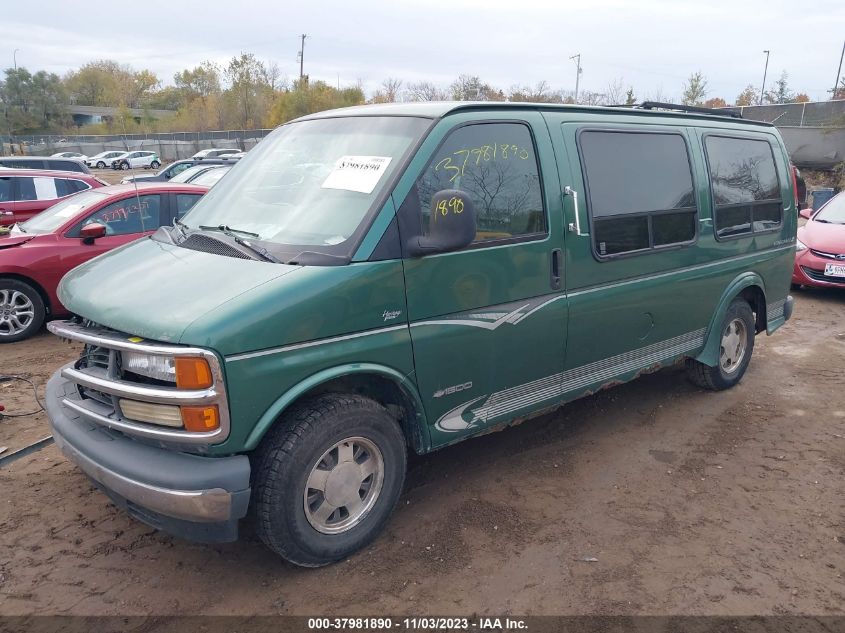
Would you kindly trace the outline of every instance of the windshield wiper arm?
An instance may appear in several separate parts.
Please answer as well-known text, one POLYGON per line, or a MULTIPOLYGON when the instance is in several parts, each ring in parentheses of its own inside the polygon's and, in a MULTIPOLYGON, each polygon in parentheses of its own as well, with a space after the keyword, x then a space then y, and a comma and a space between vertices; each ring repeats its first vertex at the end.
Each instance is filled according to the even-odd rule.
POLYGON ((258 234, 240 230, 232 229, 226 225, 221 224, 217 226, 199 226, 199 230, 216 230, 221 232, 231 238, 238 244, 258 255, 265 260, 274 263, 284 263, 261 246, 256 245, 244 240, 235 234, 238 233, 259 238, 258 234))
POLYGON ((201 225, 197 227, 201 230, 216 230, 224 233, 225 234, 232 234, 236 233, 257 239, 261 238, 259 234, 243 230, 235 229, 225 224, 221 224, 216 226, 211 226, 201 225))

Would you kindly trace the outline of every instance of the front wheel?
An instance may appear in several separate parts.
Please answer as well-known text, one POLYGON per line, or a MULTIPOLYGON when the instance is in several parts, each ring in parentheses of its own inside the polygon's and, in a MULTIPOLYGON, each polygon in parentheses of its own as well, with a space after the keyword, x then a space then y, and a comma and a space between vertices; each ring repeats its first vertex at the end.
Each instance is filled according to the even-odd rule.
POLYGON ((736 298, 730 305, 722 322, 718 364, 712 367, 689 358, 687 362, 688 376, 693 383, 701 387, 713 390, 723 390, 734 386, 741 380, 750 362, 755 342, 755 326, 754 315, 749 305, 744 299, 736 298))
POLYGON ((130 168, 130 164, 127 162, 123 162, 121 165, 121 169, 124 170, 129 170, 130 168))
POLYGON ((46 316, 45 305, 38 291, 27 283, 13 279, 0 279, 0 343, 9 343, 23 340, 32 336, 38 332, 46 316))
POLYGON ((150 165, 150 168, 154 169, 158 169, 160 166, 161 165, 160 162, 156 161, 152 161, 150 165))
POLYGON ((96 163, 96 167, 99 169, 105 169, 106 165, 104 162, 105 161, 99 161, 96 163))
POLYGON ((304 567, 317 567, 340 560, 369 543, 382 531, 401 493, 406 469, 406 448, 403 434, 396 421, 385 408, 370 399, 355 395, 325 394, 295 406, 265 438, 255 456, 253 489, 258 535, 268 547, 290 562, 304 567))

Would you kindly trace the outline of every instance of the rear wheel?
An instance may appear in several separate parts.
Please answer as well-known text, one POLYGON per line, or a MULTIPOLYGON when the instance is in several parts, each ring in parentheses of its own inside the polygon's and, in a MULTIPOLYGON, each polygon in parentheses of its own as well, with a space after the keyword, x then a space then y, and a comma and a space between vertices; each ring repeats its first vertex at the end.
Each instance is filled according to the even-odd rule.
POLYGON ((730 305, 722 322, 718 364, 714 368, 692 359, 687 360, 688 374, 692 382, 701 387, 713 390, 723 390, 732 387, 741 380, 751 360, 755 339, 755 328, 754 315, 749 305, 745 300, 737 298, 730 305))
POLYGON ((161 166, 160 162, 156 161, 152 161, 150 165, 151 168, 153 169, 157 169, 161 166))
POLYGON ((121 169, 124 170, 129 170, 130 168, 130 164, 127 162, 123 162, 121 165, 121 169))
POLYGON ((27 283, 13 279, 0 279, 0 343, 10 343, 26 339, 38 332, 44 320, 46 313, 44 303, 37 290, 27 283))
POLYGON ((96 167, 99 169, 105 169, 106 165, 104 161, 99 161, 96 163, 96 167))
POLYGON ((256 455, 253 505, 257 516, 257 532, 265 544, 288 561, 306 567, 322 566, 344 558, 373 540, 383 529, 400 495, 406 468, 406 448, 403 434, 396 421, 385 408, 370 399, 355 395, 325 394, 296 406, 264 440, 256 455))

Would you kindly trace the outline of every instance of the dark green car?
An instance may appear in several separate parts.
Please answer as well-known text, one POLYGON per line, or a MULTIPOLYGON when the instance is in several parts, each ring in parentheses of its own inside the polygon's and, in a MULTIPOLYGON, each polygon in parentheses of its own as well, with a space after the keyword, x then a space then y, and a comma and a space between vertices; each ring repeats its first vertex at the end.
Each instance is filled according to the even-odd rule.
POLYGON ((284 125, 259 144, 176 225, 84 264, 63 279, 60 299, 79 318, 49 325, 54 334, 86 344, 81 359, 59 370, 49 383, 47 405, 57 444, 121 507, 148 524, 187 538, 205 542, 236 540, 238 523, 251 509, 261 538, 274 552, 299 565, 317 566, 341 559, 373 539, 382 530, 402 490, 408 450, 423 453, 558 407, 569 401, 675 363, 686 363, 693 382, 711 389, 728 389, 741 379, 751 359, 756 333, 773 333, 793 312, 789 288, 795 248, 796 214, 787 154, 774 126, 722 116, 653 108, 602 108, 500 103, 427 103, 360 107, 317 114, 284 125))

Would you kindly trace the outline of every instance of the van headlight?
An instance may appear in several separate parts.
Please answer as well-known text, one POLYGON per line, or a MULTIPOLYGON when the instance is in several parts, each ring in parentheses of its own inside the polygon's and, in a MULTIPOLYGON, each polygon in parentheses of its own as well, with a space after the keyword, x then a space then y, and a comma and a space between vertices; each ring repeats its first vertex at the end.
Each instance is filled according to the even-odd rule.
POLYGON ((212 386, 213 380, 211 369, 207 360, 200 357, 184 357, 137 352, 121 351, 122 365, 124 370, 138 375, 166 382, 175 383, 178 389, 204 389, 212 386))
POLYGON ((802 251, 807 249, 807 246, 800 240, 796 238, 796 251, 802 251))

